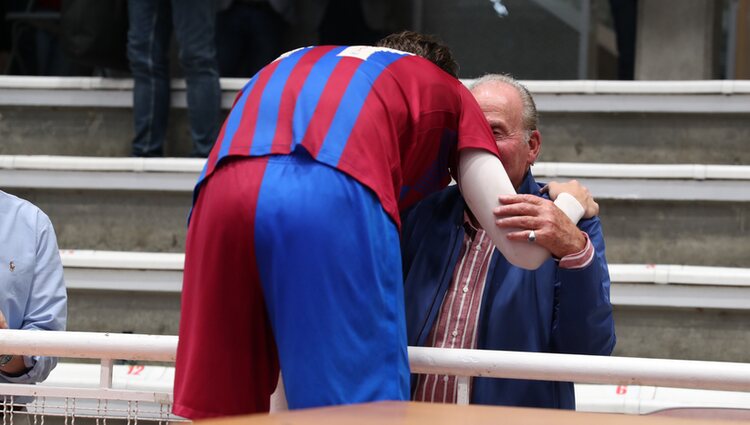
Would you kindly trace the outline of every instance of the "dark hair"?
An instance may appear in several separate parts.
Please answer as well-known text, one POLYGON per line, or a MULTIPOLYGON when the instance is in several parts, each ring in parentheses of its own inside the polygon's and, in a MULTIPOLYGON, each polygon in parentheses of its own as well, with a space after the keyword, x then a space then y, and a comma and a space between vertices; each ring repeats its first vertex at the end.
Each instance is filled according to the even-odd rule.
POLYGON ((458 79, 458 65, 454 58, 452 53, 448 47, 435 36, 423 34, 411 31, 405 31, 389 35, 378 41, 377 46, 390 48, 415 54, 430 61, 454 77, 458 79))

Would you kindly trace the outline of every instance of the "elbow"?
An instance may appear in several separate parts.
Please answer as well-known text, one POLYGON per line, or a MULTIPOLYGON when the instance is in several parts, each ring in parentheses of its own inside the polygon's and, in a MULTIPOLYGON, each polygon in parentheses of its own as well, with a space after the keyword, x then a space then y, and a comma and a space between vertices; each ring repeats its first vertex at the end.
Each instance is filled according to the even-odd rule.
POLYGON ((510 242, 506 239, 500 244, 496 243, 498 248, 506 259, 514 266, 527 270, 536 270, 550 258, 549 252, 540 246, 527 243, 517 242, 510 242))

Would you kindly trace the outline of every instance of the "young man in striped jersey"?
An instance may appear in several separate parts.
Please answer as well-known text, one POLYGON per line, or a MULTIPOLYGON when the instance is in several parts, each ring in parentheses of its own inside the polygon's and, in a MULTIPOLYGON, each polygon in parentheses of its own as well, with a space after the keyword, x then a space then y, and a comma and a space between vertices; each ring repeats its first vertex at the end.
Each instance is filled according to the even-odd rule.
POLYGON ((176 364, 174 413, 191 419, 266 411, 281 368, 289 408, 297 408, 380 400, 405 400, 410 397, 399 236, 401 211, 448 184, 460 153, 480 150, 495 158, 498 152, 489 127, 475 100, 456 78, 456 65, 448 49, 433 39, 413 32, 387 37, 379 46, 325 46, 302 48, 283 55, 256 74, 239 93, 196 186, 187 240, 179 343, 176 364))

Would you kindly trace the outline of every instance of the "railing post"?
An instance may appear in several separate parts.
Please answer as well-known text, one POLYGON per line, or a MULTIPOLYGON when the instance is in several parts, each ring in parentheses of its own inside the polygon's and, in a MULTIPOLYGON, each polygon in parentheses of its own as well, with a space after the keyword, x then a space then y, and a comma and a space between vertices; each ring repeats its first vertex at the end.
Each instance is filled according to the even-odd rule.
POLYGON ((469 376, 456 376, 457 394, 457 405, 469 405, 469 384, 471 377, 469 376))
POLYGON ((110 389, 112 388, 113 366, 114 363, 112 359, 101 359, 100 380, 100 387, 110 389))

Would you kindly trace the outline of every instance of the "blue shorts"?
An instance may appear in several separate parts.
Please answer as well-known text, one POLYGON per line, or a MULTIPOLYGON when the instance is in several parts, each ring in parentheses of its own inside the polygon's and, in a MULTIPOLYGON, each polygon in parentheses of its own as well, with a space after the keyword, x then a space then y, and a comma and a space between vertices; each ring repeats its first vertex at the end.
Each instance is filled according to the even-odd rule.
POLYGON ((290 409, 381 400, 409 400, 409 376, 399 235, 396 225, 385 212, 374 193, 344 173, 316 161, 304 153, 228 160, 205 183, 194 206, 188 237, 175 388, 175 413, 202 417, 265 411, 278 364, 273 355, 277 352, 290 409), (217 357, 228 371, 226 375, 200 370, 202 362, 216 363, 217 357), (249 367, 235 368, 235 364, 249 362, 249 367), (229 385, 232 391, 221 391, 221 385, 229 385))

